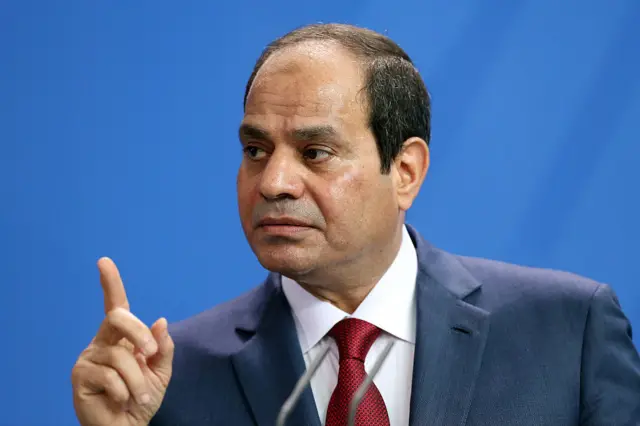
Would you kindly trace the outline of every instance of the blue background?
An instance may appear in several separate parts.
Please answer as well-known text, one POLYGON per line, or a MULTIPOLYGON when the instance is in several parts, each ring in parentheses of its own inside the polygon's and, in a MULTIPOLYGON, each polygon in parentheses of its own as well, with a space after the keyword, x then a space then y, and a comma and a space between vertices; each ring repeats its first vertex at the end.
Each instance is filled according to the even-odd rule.
POLYGON ((121 1, 2 1, 0 8, 0 334, 0 425, 74 425, 69 374, 78 354, 88 344, 104 314, 95 261, 102 255, 112 256, 122 271, 134 312, 149 324, 161 315, 177 321, 231 298, 259 283, 265 274, 246 244, 237 215, 234 176, 242 154, 235 134, 242 115, 243 87, 262 48, 272 39, 299 25, 320 21, 347 22, 386 32, 413 56, 433 96, 432 168, 408 220, 437 246, 458 253, 572 271, 613 285, 631 322, 640 330, 640 288, 638 284, 640 147, 640 2, 636 0, 524 1, 426 0, 220 1, 195 2, 121 1))

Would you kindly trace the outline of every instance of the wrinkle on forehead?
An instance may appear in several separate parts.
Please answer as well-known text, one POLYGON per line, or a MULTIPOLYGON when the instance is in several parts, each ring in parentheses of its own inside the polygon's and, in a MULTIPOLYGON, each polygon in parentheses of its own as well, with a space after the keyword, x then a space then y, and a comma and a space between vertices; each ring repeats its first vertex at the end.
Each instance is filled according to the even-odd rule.
POLYGON ((307 91, 293 91, 298 96, 289 96, 276 90, 263 90, 256 94, 257 96, 251 102, 247 104, 246 115, 260 115, 274 113, 281 115, 288 115, 292 113, 305 117, 327 117, 331 116, 338 117, 349 112, 353 108, 355 100, 348 100, 340 88, 332 85, 318 87, 316 91, 310 97, 307 91))

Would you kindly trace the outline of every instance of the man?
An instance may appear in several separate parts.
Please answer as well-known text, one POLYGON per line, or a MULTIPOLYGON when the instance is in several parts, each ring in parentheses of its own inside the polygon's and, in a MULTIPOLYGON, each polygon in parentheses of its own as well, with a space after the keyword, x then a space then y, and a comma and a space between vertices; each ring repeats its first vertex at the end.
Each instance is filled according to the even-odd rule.
POLYGON ((271 272, 263 284, 237 299, 171 326, 162 318, 149 328, 129 312, 125 291, 114 263, 105 258, 99 261, 107 315, 94 340, 80 356, 72 373, 75 409, 82 425, 274 425, 279 409, 310 362, 329 348, 329 352, 289 419, 289 425, 345 425, 350 400, 389 341, 395 344, 357 411, 358 426, 447 425, 640 425, 640 358, 632 343, 630 327, 610 287, 574 275, 452 255, 429 245, 404 217, 418 193, 429 167, 430 104, 426 88, 408 56, 391 40, 374 32, 346 25, 314 25, 295 30, 272 43, 259 59, 246 87, 244 116, 239 133, 245 155, 237 179, 239 210, 244 232, 260 263, 271 272))

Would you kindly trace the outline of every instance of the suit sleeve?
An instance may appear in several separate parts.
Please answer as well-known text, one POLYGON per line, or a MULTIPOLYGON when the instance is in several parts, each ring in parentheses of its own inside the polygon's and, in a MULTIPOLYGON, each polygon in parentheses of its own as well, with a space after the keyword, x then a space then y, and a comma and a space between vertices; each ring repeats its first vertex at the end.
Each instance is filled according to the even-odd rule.
POLYGON ((584 426, 613 426, 640 425, 640 356, 632 341, 632 331, 630 323, 622 311, 617 298, 612 289, 606 285, 600 285, 593 294, 586 322, 582 352, 580 424, 584 426))

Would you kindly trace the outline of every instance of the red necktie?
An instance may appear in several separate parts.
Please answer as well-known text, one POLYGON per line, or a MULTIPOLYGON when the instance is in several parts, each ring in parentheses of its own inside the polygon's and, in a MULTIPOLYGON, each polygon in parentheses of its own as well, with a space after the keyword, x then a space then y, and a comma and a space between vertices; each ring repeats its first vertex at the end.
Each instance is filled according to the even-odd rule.
MULTIPOLYGON (((351 400, 359 387, 367 376, 364 366, 364 362, 367 354, 372 345, 382 331, 375 326, 365 321, 353 318, 349 318, 341 321, 334 326, 328 334, 336 340, 339 351, 339 369, 337 385, 331 397, 328 407, 325 426, 347 426, 348 416, 351 400)), ((376 385, 372 382, 358 408, 355 422, 356 426, 389 426, 390 422, 384 401, 376 385)))

